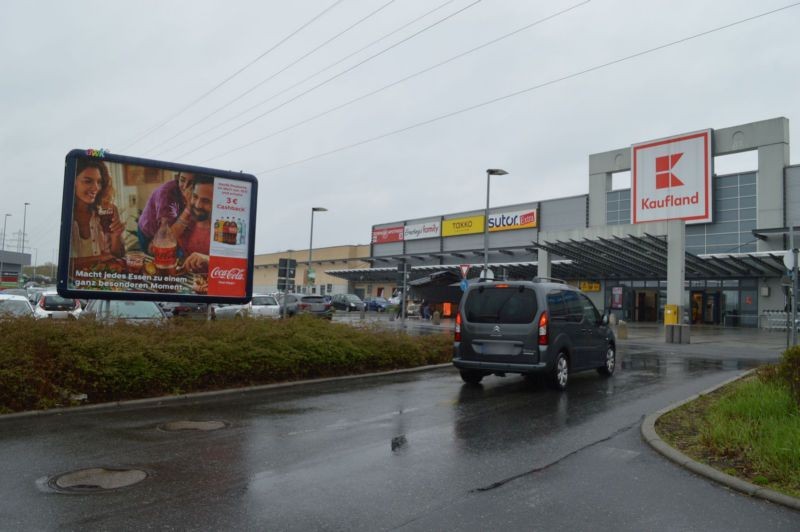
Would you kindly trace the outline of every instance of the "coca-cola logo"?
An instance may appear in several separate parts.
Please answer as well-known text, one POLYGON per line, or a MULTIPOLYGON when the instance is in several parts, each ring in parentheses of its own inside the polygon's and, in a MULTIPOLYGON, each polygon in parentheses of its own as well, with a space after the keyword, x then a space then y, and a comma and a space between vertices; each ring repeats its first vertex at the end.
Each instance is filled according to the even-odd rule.
POLYGON ((244 281, 244 274, 245 270, 242 268, 235 268, 225 269, 218 267, 212 269, 210 274, 212 279, 223 280, 229 280, 244 281))

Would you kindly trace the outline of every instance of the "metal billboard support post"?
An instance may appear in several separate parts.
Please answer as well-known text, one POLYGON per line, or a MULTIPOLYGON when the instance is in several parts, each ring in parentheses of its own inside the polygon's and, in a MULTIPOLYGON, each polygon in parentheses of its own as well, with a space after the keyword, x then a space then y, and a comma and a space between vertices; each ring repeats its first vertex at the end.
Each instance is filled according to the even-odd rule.
POLYGON ((794 232, 792 227, 792 243, 793 265, 792 271, 793 275, 792 314, 792 321, 791 325, 792 331, 792 346, 797 345, 797 303, 798 281, 798 250, 794 244, 794 232))

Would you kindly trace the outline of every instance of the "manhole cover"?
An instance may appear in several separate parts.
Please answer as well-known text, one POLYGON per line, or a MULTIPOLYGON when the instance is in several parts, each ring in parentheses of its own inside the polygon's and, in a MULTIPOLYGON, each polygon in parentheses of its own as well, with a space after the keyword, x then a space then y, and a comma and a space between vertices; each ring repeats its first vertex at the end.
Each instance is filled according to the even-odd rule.
POLYGON ((60 475, 51 479, 51 485, 59 490, 79 492, 92 492, 118 489, 133 485, 147 478, 147 473, 141 470, 131 469, 121 469, 89 468, 60 475))
POLYGON ((226 427, 226 423, 221 421, 175 421, 162 424, 159 428, 166 431, 188 431, 192 430, 199 431, 212 431, 221 429, 226 427))

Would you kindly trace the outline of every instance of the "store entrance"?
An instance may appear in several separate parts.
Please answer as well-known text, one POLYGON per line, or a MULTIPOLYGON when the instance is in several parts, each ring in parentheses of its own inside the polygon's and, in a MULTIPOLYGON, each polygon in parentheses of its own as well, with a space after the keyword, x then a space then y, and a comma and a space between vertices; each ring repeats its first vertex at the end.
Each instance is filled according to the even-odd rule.
POLYGON ((634 312, 634 319, 638 322, 655 322, 658 318, 658 300, 659 292, 656 288, 652 290, 636 290, 634 300, 635 305, 634 312))

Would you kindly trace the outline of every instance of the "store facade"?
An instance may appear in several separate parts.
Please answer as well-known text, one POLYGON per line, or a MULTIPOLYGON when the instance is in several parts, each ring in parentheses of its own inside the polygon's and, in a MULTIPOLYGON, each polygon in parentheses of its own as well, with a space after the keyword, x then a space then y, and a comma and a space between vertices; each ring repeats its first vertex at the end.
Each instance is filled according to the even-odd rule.
MULTIPOLYGON (((582 287, 598 306, 633 321, 663 321, 668 288, 668 270, 676 271, 675 247, 679 245, 680 275, 675 283, 683 286, 671 302, 682 307, 683 320, 691 323, 756 327, 763 312, 784 308, 786 288, 783 256, 789 245, 788 225, 800 223, 800 166, 789 166, 789 121, 784 117, 719 129, 709 129, 641 143, 589 156, 589 194, 491 208, 487 218, 483 209, 373 225, 369 259, 372 278, 399 283, 398 268, 407 265, 412 296, 435 302, 458 302, 463 265, 469 280, 476 281, 482 269, 484 246, 484 224, 488 224, 488 263, 496 279, 529 279, 543 272, 582 287), (713 157, 756 150, 758 166, 736 174, 716 175, 713 170, 713 157), (670 255, 665 221, 682 219, 681 228, 670 255), (612 189, 614 173, 631 171, 631 189, 612 189)), ((329 270, 327 274, 351 280, 362 274, 357 270, 329 270)))

